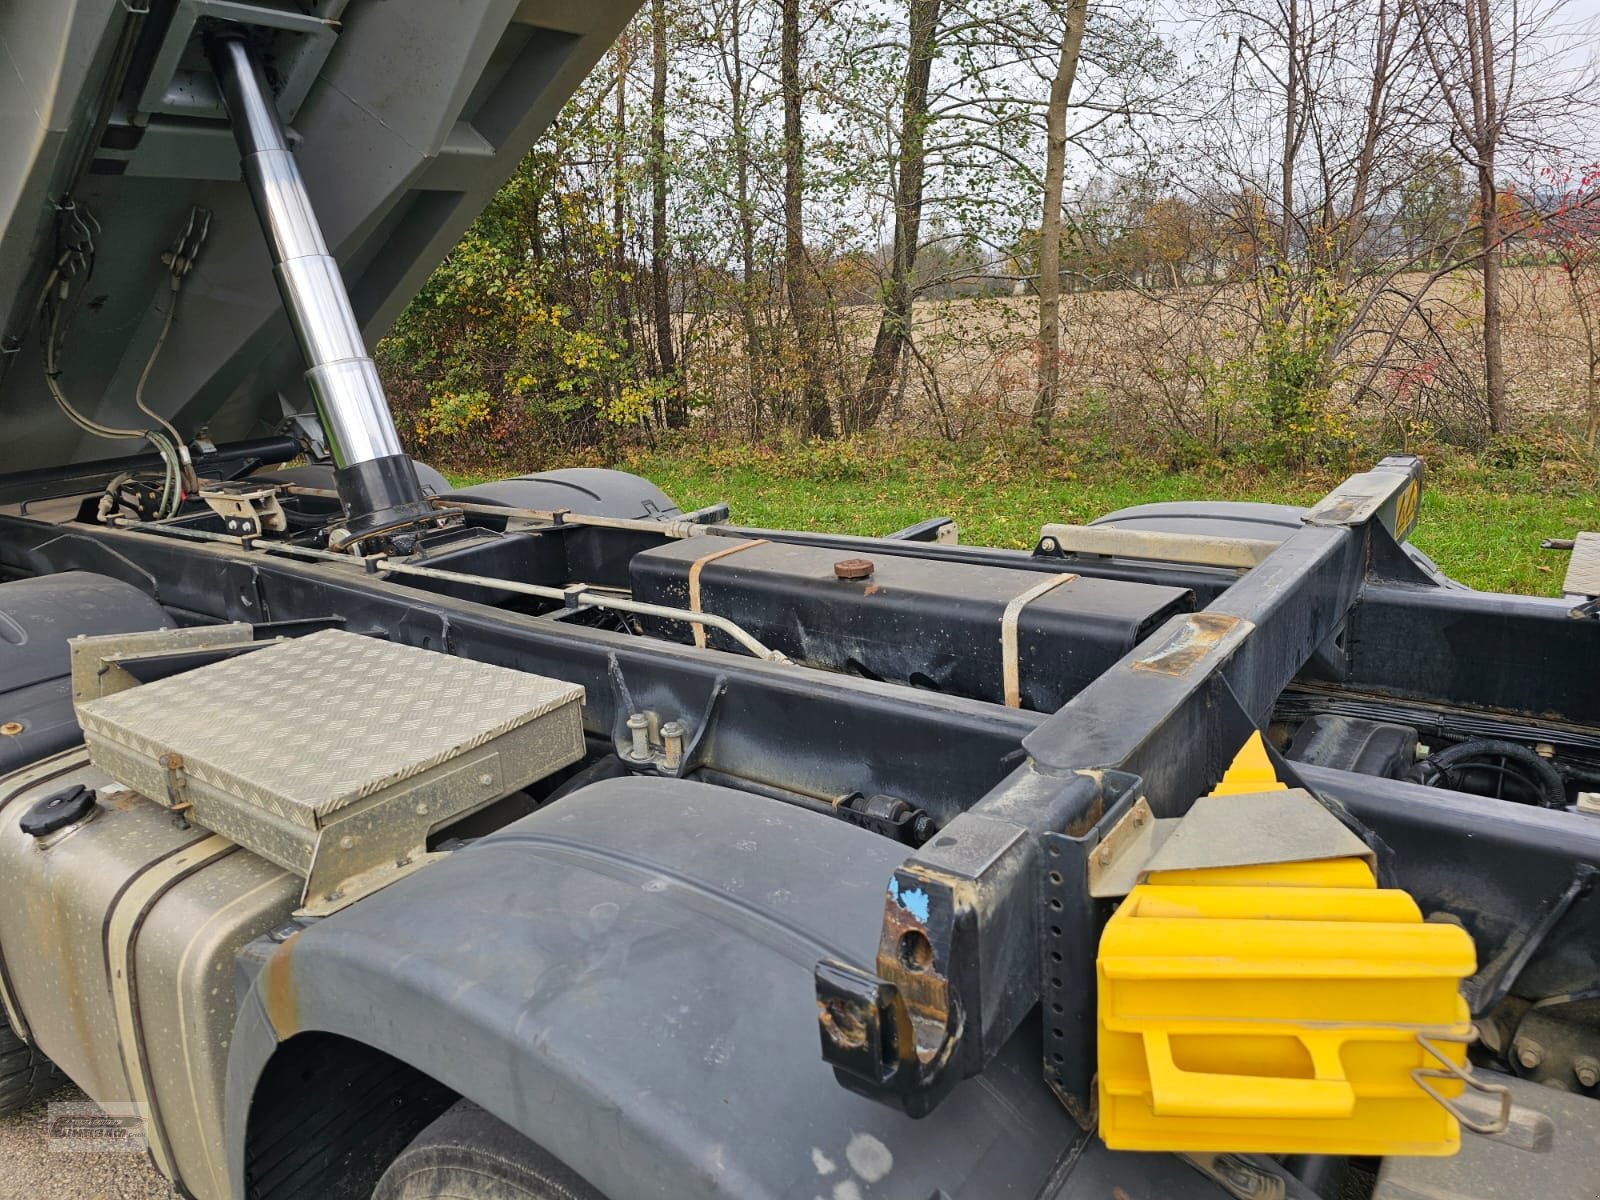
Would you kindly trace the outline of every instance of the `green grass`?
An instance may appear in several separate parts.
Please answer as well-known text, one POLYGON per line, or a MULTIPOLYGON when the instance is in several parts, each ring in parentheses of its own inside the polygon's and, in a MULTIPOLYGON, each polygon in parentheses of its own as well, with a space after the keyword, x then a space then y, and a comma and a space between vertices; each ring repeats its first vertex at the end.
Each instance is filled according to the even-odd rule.
MULTIPOLYGON (((850 441, 782 449, 692 445, 633 457, 618 466, 649 477, 686 510, 726 500, 737 524, 880 535, 933 515, 948 515, 958 522, 963 543, 1031 548, 1044 522, 1083 523, 1116 508, 1153 501, 1221 499, 1310 504, 1332 488, 1341 473, 1270 471, 1212 466, 1189 473, 1162 472, 1137 464, 1073 462, 1057 453, 1045 458, 1021 451, 932 443, 889 447, 850 441)), ((1458 457, 1430 467, 1415 542, 1455 579, 1479 589, 1558 596, 1567 556, 1538 548, 1544 537, 1569 537, 1580 529, 1600 529, 1600 488, 1591 469, 1563 462, 1496 468, 1458 457)))

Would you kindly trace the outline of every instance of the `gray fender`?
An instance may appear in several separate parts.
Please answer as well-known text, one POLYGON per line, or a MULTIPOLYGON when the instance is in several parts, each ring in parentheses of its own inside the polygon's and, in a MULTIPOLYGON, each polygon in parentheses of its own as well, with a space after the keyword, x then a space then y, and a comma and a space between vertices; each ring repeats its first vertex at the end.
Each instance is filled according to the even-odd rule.
POLYGON ((965 1083, 932 1115, 919 1121, 842 1089, 821 1057, 811 971, 824 955, 868 966, 875 955, 885 887, 905 848, 849 825, 762 797, 690 782, 628 778, 584 788, 307 929, 277 949, 244 999, 230 1060, 228 1115, 230 1165, 238 1194, 243 1195, 244 1132, 253 1087, 279 1039, 316 1030, 355 1039, 400 1059, 482 1106, 560 1158, 614 1200, 650 1197, 832 1198, 1036 1196, 1082 1136, 1042 1080, 1038 1034, 1019 1035, 983 1076, 965 1083))
MULTIPOLYGON (((1302 519, 1309 509, 1288 505, 1254 502, 1226 501, 1178 501, 1150 503, 1116 510, 1089 522, 1095 526, 1114 526, 1137 531, 1198 534, 1213 537, 1249 538, 1281 542, 1302 525, 1302 519)), ((1442 587, 1462 590, 1465 586, 1451 579, 1421 550, 1407 542, 1402 545, 1403 551, 1430 580, 1442 587)))
POLYGON ((668 520, 682 515, 678 506, 651 481, 631 473, 605 468, 566 468, 532 474, 477 485, 448 494, 448 498, 469 502, 544 510, 565 509, 586 515, 651 520, 668 520))
MULTIPOLYGON (((335 485, 335 466, 331 463, 310 463, 298 467, 270 468, 253 474, 252 478, 272 482, 279 482, 301 486, 332 489, 335 485)), ((437 469, 413 459, 412 463, 422 488, 441 496, 452 488, 449 482, 437 469)))

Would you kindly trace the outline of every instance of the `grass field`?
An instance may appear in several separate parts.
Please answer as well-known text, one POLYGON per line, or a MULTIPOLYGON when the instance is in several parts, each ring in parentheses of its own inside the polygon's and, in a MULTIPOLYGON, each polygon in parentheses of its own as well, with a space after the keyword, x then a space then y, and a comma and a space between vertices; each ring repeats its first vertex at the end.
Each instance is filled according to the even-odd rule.
MULTIPOLYGON (((686 510, 726 500, 738 524, 881 535, 936 514, 956 519, 964 543, 1031 548, 1043 522, 1085 522, 1116 508, 1147 502, 1192 499, 1227 499, 1309 504, 1332 488, 1341 473, 1278 473, 1212 468, 1176 475, 1128 464, 1043 462, 1018 453, 929 442, 889 447, 866 443, 819 444, 782 451, 745 447, 695 446, 633 457, 616 465, 649 477, 686 510)), ((1558 596, 1566 555, 1538 548, 1544 537, 1569 537, 1579 529, 1600 529, 1600 488, 1592 470, 1563 462, 1496 468, 1458 457, 1430 467, 1415 542, 1461 583, 1487 590, 1558 596)), ((457 476, 463 484, 483 477, 457 476)))

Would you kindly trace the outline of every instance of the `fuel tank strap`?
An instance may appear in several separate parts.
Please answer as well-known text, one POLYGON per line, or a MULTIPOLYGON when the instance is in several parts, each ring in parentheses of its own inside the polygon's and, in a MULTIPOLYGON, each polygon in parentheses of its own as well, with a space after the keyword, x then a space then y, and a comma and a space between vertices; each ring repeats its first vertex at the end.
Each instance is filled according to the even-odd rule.
POLYGON ((106 918, 104 941, 108 981, 117 1019, 117 1038, 128 1081, 130 1099, 138 1106, 151 1156, 159 1172, 178 1184, 175 1161, 155 1107, 148 1059, 140 1029, 134 959, 139 933, 147 915, 164 894, 187 877, 239 848, 236 844, 216 834, 202 838, 152 863, 123 889, 106 918))
MULTIPOLYGON (((694 613, 702 613, 700 579, 703 568, 712 561, 729 556, 754 547, 769 544, 766 539, 756 539, 736 543, 697 558, 689 567, 688 578, 689 608, 694 613)), ((707 646, 707 637, 704 624, 693 623, 693 635, 696 646, 703 649, 707 646)))
POLYGON ((1077 579, 1077 574, 1065 573, 1044 580, 1015 597, 1006 605, 1001 618, 1002 672, 1004 702, 1008 707, 1021 708, 1020 675, 1018 656, 1018 623, 1021 612, 1029 603, 1059 586, 1077 579))

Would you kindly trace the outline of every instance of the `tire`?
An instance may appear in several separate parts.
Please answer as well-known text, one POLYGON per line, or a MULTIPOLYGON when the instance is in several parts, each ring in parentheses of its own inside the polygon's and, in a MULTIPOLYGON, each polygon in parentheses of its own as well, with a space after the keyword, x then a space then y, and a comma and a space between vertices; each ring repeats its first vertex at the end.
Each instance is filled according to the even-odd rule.
POLYGON ((373 1192, 373 1200, 605 1200, 601 1195, 575 1173, 507 1125, 470 1101, 460 1101, 422 1131, 390 1165, 373 1192))
POLYGON ((66 1084, 66 1077, 42 1054, 31 1044, 18 1037, 4 1018, 0 1016, 0 1116, 10 1115, 51 1094, 66 1084))

